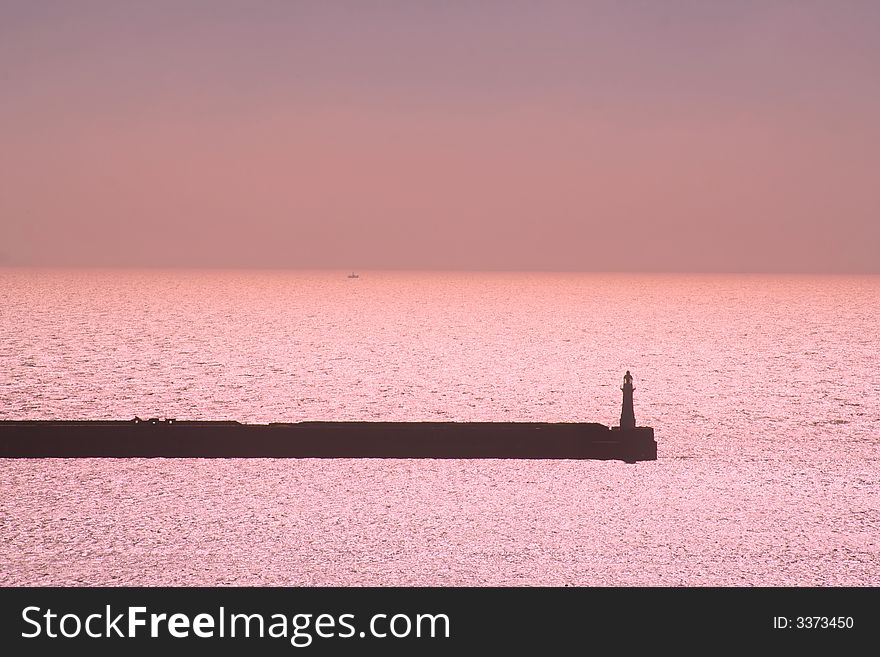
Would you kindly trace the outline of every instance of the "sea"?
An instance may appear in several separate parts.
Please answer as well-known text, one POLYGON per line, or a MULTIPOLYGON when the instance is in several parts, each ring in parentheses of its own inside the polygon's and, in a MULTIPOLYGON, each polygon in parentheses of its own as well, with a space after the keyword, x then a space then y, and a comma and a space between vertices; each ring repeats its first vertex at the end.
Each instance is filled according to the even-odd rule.
POLYGON ((312 420, 584 421, 613 425, 619 422, 623 373, 632 371, 637 425, 655 427, 659 459, 635 464, 595 460, 0 459, 0 586, 102 586, 878 586, 880 574, 880 276, 830 276, 423 272, 345 271, 93 270, 0 269, 0 419, 230 419, 257 423, 312 420))

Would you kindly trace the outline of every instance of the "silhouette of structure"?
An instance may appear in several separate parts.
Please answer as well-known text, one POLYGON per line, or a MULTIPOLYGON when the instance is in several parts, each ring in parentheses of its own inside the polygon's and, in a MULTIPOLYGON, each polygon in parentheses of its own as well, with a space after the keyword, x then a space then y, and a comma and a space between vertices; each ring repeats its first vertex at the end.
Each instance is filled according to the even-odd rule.
POLYGON ((632 384, 633 378, 628 369, 624 377, 624 383, 621 389, 623 393, 622 412, 621 410, 620 425, 620 429, 634 429, 636 426, 633 407, 633 394, 634 388, 632 384))
POLYGON ((385 458, 408 459, 614 459, 630 463, 657 459, 657 445, 652 427, 636 427, 632 410, 632 378, 628 371, 624 380, 624 407, 619 428, 596 423, 486 422, 319 422, 244 424, 234 421, 192 421, 158 418, 100 421, 0 421, 0 458, 153 457, 178 458, 385 458))

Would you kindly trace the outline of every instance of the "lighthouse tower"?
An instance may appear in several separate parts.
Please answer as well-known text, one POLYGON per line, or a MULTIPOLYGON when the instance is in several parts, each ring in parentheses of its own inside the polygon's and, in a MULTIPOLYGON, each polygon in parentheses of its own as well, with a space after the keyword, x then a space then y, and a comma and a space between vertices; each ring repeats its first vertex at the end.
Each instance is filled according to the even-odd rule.
POLYGON ((634 388, 632 384, 633 377, 627 369, 624 379, 624 383, 621 388, 623 392, 623 400, 620 421, 620 430, 633 429, 636 427, 633 408, 633 394, 634 388))

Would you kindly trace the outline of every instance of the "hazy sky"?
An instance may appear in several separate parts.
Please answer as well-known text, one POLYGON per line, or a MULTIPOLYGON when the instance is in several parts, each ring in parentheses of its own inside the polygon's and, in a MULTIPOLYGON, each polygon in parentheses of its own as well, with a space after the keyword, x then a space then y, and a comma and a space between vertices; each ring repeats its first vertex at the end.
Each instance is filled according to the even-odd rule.
POLYGON ((230 266, 344 268, 880 272, 880 2, 843 0, 735 2, 441 1, 90 1, 0 0, 0 257, 15 265, 230 266))

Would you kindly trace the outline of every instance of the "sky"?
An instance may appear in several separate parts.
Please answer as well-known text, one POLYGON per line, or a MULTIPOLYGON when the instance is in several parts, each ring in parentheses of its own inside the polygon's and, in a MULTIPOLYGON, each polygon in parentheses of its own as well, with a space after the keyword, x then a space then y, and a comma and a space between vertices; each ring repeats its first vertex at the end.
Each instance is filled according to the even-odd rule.
POLYGON ((235 267, 355 269, 880 273, 880 1, 705 1, 377 1, 153 0, 146 2, 0 0, 0 263, 15 266, 235 267))

